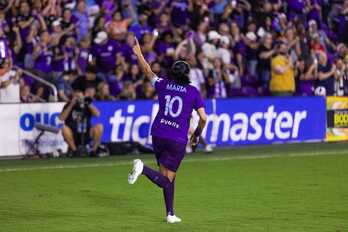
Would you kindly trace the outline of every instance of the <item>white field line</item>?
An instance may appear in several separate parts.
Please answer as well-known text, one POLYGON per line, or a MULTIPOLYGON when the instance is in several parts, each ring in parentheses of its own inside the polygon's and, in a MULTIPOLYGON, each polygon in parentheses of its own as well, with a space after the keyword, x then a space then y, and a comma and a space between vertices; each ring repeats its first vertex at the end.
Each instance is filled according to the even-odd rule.
MULTIPOLYGON (((277 157, 306 157, 313 156, 336 155, 343 155, 348 154, 348 151, 331 152, 329 151, 320 151, 316 152, 295 153, 295 152, 283 154, 273 155, 241 155, 235 156, 231 155, 230 157, 211 157, 214 155, 209 155, 209 157, 192 157, 192 156, 188 159, 184 160, 185 163, 192 162, 207 162, 214 161, 237 160, 246 160, 261 159, 265 159, 277 157)), ((89 168, 104 167, 127 166, 131 167, 132 164, 130 160, 126 161, 122 161, 114 162, 79 164, 65 164, 45 166, 35 167, 29 167, 7 168, 0 168, 0 172, 8 172, 29 171, 44 170, 67 169, 89 168)), ((147 163, 155 163, 152 159, 152 161, 145 159, 147 163)))

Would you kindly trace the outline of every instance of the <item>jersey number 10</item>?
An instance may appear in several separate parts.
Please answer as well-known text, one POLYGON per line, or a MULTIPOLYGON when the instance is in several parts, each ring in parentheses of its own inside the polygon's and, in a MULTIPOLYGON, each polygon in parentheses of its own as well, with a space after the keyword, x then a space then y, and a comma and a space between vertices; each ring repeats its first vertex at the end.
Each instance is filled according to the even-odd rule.
POLYGON ((182 110, 183 105, 183 101, 181 97, 177 96, 166 95, 165 98, 166 102, 164 115, 167 116, 168 116, 168 113, 171 117, 175 118, 179 116, 182 110), (176 101, 178 105, 178 106, 175 112, 174 113, 173 106, 176 101))

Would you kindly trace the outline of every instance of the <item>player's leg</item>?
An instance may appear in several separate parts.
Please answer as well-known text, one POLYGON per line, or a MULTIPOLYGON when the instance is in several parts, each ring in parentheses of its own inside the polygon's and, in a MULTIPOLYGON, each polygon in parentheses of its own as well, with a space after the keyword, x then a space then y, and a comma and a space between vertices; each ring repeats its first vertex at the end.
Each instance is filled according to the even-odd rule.
POLYGON ((98 147, 100 144, 104 129, 102 124, 96 124, 95 126, 91 128, 90 135, 91 133, 91 137, 93 140, 93 142, 92 151, 96 151, 98 147))
POLYGON ((162 175, 167 177, 170 181, 171 183, 167 188, 163 188, 163 191, 166 209, 167 215, 173 216, 175 215, 174 210, 174 198, 175 186, 175 182, 176 172, 174 172, 166 168, 164 165, 160 164, 160 171, 162 175))
POLYGON ((64 125, 62 129, 62 134, 65 141, 68 145, 70 150, 72 150, 74 152, 77 150, 74 138, 74 136, 73 132, 70 127, 69 127, 65 125, 64 125))

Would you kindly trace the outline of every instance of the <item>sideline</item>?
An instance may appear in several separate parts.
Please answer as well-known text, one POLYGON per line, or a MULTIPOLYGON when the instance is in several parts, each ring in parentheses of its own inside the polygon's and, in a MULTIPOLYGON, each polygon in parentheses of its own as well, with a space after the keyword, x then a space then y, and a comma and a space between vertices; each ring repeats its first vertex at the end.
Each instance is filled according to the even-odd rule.
MULTIPOLYGON (((233 155, 225 157, 212 157, 215 155, 207 156, 190 156, 184 161, 185 163, 194 162, 204 162, 217 161, 240 160, 267 159, 278 157, 305 157, 314 156, 337 155, 343 155, 347 154, 347 151, 331 151, 333 152, 328 151, 322 152, 324 151, 318 151, 316 152, 302 152, 304 153, 297 152, 293 152, 284 154, 264 155, 233 155)), ((91 168, 104 167, 125 166, 129 166, 131 169, 131 160, 126 161, 122 160, 117 162, 93 163, 87 164, 67 164, 55 165, 36 167, 0 168, 0 173, 7 172, 33 171, 40 170, 45 170, 68 169, 91 168)), ((148 163, 154 164, 155 162, 147 158, 143 159, 148 163)))

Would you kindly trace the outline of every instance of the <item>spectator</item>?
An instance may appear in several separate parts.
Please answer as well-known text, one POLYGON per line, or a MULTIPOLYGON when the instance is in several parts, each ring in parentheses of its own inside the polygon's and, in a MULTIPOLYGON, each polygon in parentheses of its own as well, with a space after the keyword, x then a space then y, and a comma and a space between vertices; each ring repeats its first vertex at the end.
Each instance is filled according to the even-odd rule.
POLYGON ((116 54, 119 50, 119 43, 109 38, 107 33, 103 31, 102 31, 100 32, 99 32, 94 40, 94 44, 92 47, 92 51, 93 57, 97 67, 97 72, 99 77, 105 80, 106 79, 108 75, 112 74, 115 69, 116 64, 115 61, 116 54))
POLYGON ((288 45, 284 43, 280 43, 277 48, 277 55, 272 59, 271 64, 271 69, 272 71, 271 76, 270 87, 270 91, 273 96, 288 96, 293 95, 295 91, 294 70, 293 64, 288 54, 288 45))
POLYGON ((106 24, 107 31, 110 35, 112 39, 119 40, 123 39, 126 34, 127 29, 130 24, 132 21, 132 19, 131 18, 123 19, 122 14, 120 11, 115 11, 112 17, 112 21, 106 24))
POLYGON ((258 61, 257 56, 258 46, 257 37, 254 32, 251 31, 246 34, 245 42, 246 48, 246 55, 247 65, 246 63, 247 70, 247 74, 254 76, 256 76, 257 71, 257 67, 258 61))
POLYGON ((203 64, 205 69, 211 69, 213 66, 214 59, 218 57, 218 44, 220 40, 221 36, 215 31, 210 31, 208 34, 208 41, 203 44, 202 48, 203 52, 205 55, 205 59, 204 64, 203 64))
MULTIPOLYGON (((31 103, 40 101, 38 97, 32 94, 31 93, 31 89, 29 85, 25 84, 22 87, 21 85, 20 92, 20 98, 21 102, 26 103, 31 103)), ((43 101, 45 100, 40 100, 43 101)))
POLYGON ((217 58, 215 58, 213 68, 209 71, 208 75, 207 88, 207 97, 210 98, 226 98, 227 94, 226 83, 229 83, 229 76, 228 72, 223 66, 221 59, 217 58))
POLYGON ((0 103, 16 103, 20 102, 20 91, 19 78, 21 77, 22 73, 18 71, 11 70, 4 75, 0 78, 0 103))
POLYGON ((297 63, 296 70, 296 79, 298 88, 298 94, 301 96, 313 96, 314 92, 315 80, 316 82, 317 76, 317 69, 318 65, 317 60, 313 61, 312 60, 314 59, 306 60, 299 59, 297 63))
POLYGON ((266 33, 262 39, 261 45, 260 46, 258 50, 258 69, 259 77, 263 90, 268 90, 269 83, 271 79, 271 59, 275 52, 272 45, 273 43, 272 39, 272 35, 268 33, 266 33))
POLYGON ((336 67, 334 64, 330 63, 325 52, 320 51, 317 53, 318 59, 318 80, 316 86, 316 88, 321 88, 325 90, 326 95, 330 96, 334 95, 334 91, 336 67))
POLYGON ((338 58, 335 63, 336 67, 335 79, 334 90, 334 95, 337 96, 344 96, 347 92, 348 83, 347 68, 342 59, 338 58))
MULTIPOLYGON (((65 1, 14 1, 4 1, 0 13, 0 41, 5 41, 10 52, 11 63, 31 71, 43 78, 56 84, 64 71, 78 71, 80 76, 86 75, 87 65, 95 65, 97 69, 97 77, 108 84, 112 96, 118 99, 125 85, 140 98, 154 98, 147 81, 141 78, 135 81, 131 65, 137 63, 131 48, 134 44, 134 35, 141 41, 147 61, 158 70, 158 74, 165 74, 175 59, 195 60, 195 70, 199 69, 205 78, 205 84, 201 91, 212 93, 208 83, 216 82, 207 75, 214 67, 216 58, 222 59, 222 69, 226 74, 224 81, 227 96, 239 95, 230 93, 238 89, 243 90, 251 86, 259 95, 267 95, 269 89, 273 89, 274 80, 272 76, 271 60, 276 54, 275 44, 282 42, 288 45, 289 56, 296 74, 296 85, 298 93, 305 96, 313 94, 311 88, 323 84, 323 80, 318 80, 313 54, 326 53, 329 66, 335 60, 336 65, 342 70, 347 67, 346 60, 348 53, 345 44, 348 38, 347 27, 348 1, 296 0, 292 1, 272 0, 268 1, 232 0, 181 0, 167 1, 133 0, 115 1, 111 0, 65 1)), ((26 83, 36 96, 48 99, 49 90, 27 77, 23 77, 26 83)), ((335 74, 333 90, 328 92, 339 96, 346 92, 343 71, 335 74)), ((278 88, 285 89, 289 87, 289 83, 278 82, 278 88)), ((87 90, 91 95, 95 94, 96 86, 87 90)), ((127 98, 135 94, 127 94, 127 98)))
POLYGON ((34 61, 34 68, 37 74, 42 77, 49 79, 50 77, 49 73, 50 74, 52 70, 52 66, 53 54, 52 48, 48 45, 50 45, 50 36, 48 32, 46 31, 42 31, 44 32, 41 32, 38 44, 34 47, 33 54, 32 56, 34 61))
POLYGON ((57 87, 59 100, 63 101, 68 102, 71 98, 73 94, 72 84, 75 80, 76 78, 76 74, 73 72, 69 71, 65 71, 58 79, 57 83, 58 81, 57 87))
POLYGON ((189 63, 191 67, 189 75, 190 80, 192 85, 196 87, 201 93, 204 97, 205 93, 205 78, 202 69, 198 67, 197 62, 194 56, 190 56, 192 57, 189 57, 188 62, 189 63))
POLYGON ((127 100, 135 100, 136 98, 136 93, 134 84, 130 82, 125 82, 121 93, 120 94, 120 99, 127 100))
POLYGON ((110 90, 109 85, 105 82, 100 82, 97 88, 97 97, 96 99, 100 101, 111 101, 116 99, 115 97, 110 94, 110 90))
POLYGON ((77 37, 78 41, 79 41, 87 36, 88 36, 89 24, 89 19, 85 1, 78 1, 77 5, 76 10, 74 13, 74 17, 76 18, 77 22, 77 37))
POLYGON ((84 91, 84 94, 86 94, 86 92, 89 92, 90 97, 94 98, 96 93, 96 89, 101 80, 96 77, 96 67, 94 66, 88 66, 85 75, 80 76, 73 81, 72 84, 73 89, 75 89, 79 88, 84 91))
POLYGON ((85 37, 80 40, 79 47, 77 51, 77 57, 76 62, 78 73, 81 75, 85 73, 86 71, 87 66, 90 64, 92 65, 93 58, 91 53, 90 46, 90 41, 88 37, 85 37))

